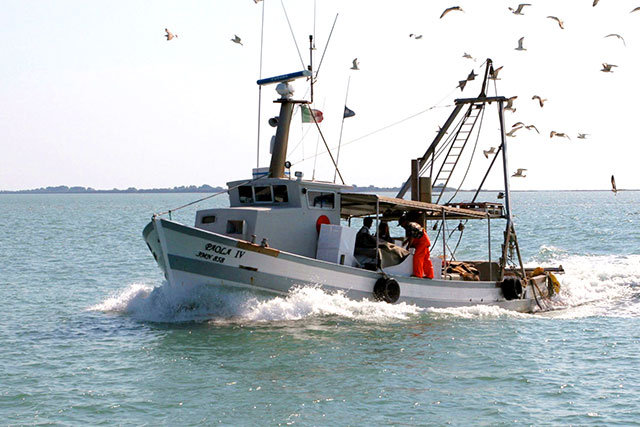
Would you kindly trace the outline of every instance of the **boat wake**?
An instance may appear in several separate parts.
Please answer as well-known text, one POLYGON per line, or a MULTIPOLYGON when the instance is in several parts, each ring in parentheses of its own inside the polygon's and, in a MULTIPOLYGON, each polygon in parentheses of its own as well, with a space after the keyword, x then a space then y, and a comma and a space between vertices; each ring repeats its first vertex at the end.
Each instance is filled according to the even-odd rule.
MULTIPOLYGON (((461 318, 524 318, 533 316, 491 306, 478 306, 424 310, 414 305, 352 300, 340 292, 333 293, 327 292, 318 287, 299 287, 286 296, 277 297, 269 296, 261 297, 252 292, 232 289, 217 289, 203 286, 186 288, 172 287, 167 284, 155 287, 148 284, 136 283, 89 309, 97 311, 126 314, 137 320, 156 322, 205 322, 257 323, 300 320, 312 318, 333 317, 372 322, 385 322, 408 319, 412 316, 425 312, 430 315, 461 318)), ((640 317, 640 255, 579 256, 571 255, 551 247, 543 247, 540 251, 540 258, 527 266, 562 264, 567 274, 557 276, 562 285, 560 293, 544 304, 549 311, 536 314, 557 318, 576 318, 594 316, 621 317, 640 317)))
POLYGON ((200 321, 240 323, 257 323, 300 320, 311 318, 334 317, 344 318, 358 321, 381 322, 404 320, 422 311, 419 307, 402 303, 393 305, 385 303, 365 300, 357 301, 349 299, 342 292, 330 293, 318 287, 298 287, 287 296, 262 298, 251 292, 231 289, 216 289, 203 286, 195 286, 187 288, 172 287, 165 283, 158 287, 142 284, 133 284, 119 293, 90 308, 90 310, 126 314, 140 321, 163 322, 171 323, 200 321))
MULTIPOLYGON (((578 317, 597 316, 620 317, 640 317, 640 255, 569 255, 564 251, 551 247, 542 247, 536 260, 545 265, 562 265, 567 273, 557 276, 561 283, 561 292, 553 298, 552 308, 561 310, 551 315, 555 317, 578 317)), ((539 265, 530 262, 529 266, 539 265)))

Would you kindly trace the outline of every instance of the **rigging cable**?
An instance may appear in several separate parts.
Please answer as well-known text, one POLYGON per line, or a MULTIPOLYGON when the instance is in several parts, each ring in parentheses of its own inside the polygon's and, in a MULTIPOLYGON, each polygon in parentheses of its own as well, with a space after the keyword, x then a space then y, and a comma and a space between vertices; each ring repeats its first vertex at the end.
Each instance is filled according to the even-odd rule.
MULTIPOLYGON (((259 168, 260 156, 260 141, 261 119, 261 107, 262 89, 262 85, 258 85, 259 87, 258 110, 258 118, 257 141, 257 159, 256 168, 259 168)), ((262 79, 263 63, 263 51, 264 29, 264 19, 265 3, 263 0, 262 7, 262 17, 261 28, 260 51, 259 79, 262 79)))
POLYGON ((472 163, 478 143, 480 134, 480 130, 483 122, 485 111, 484 105, 483 105, 481 114, 480 119, 479 127, 477 132, 476 139, 469 161, 467 168, 464 175, 461 180, 460 184, 453 195, 447 203, 450 203, 457 195, 466 179, 472 163))
POLYGON ((289 20, 283 0, 281 0, 281 4, 288 24, 293 40, 299 56, 302 66, 303 69, 307 68, 306 67, 303 60, 293 30, 289 20))
MULTIPOLYGON (((338 14, 336 14, 336 16, 328 38, 322 55, 317 69, 315 74, 316 75, 312 77, 317 79, 317 78, 320 68, 323 62, 324 57, 326 52, 334 30, 334 28, 338 18, 338 14)), ((314 22, 314 41, 315 39, 315 20, 314 22)))

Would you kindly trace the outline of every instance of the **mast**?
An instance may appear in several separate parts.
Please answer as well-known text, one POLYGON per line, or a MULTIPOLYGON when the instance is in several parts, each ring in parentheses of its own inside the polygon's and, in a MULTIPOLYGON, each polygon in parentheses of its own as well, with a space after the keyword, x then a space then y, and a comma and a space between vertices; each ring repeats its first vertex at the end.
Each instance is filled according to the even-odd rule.
POLYGON ((299 78, 312 76, 311 70, 303 70, 298 72, 292 73, 259 80, 256 82, 260 86, 277 83, 276 90, 281 97, 273 102, 281 104, 277 127, 268 176, 271 178, 284 178, 284 174, 288 143, 289 132, 294 104, 308 104, 310 101, 302 100, 293 100, 294 89, 289 84, 289 82, 299 78))

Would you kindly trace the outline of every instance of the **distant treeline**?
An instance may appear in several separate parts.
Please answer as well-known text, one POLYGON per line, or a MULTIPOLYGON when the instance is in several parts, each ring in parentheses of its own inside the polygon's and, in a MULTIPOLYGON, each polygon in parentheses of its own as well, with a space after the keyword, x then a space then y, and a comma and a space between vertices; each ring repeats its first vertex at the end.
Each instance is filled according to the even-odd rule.
MULTIPOLYGON (((134 187, 130 187, 126 189, 116 189, 106 190, 96 189, 89 187, 75 186, 71 187, 65 186, 45 187, 27 190, 7 191, 0 191, 0 194, 84 194, 107 193, 214 193, 224 191, 227 189, 217 186, 215 187, 206 184, 199 186, 192 185, 188 186, 178 186, 171 188, 138 189, 134 187)), ((400 190, 400 187, 377 187, 372 185, 364 187, 353 184, 353 191, 358 192, 396 192, 400 190)), ((447 189, 447 191, 455 189, 447 189)))
POLYGON ((73 186, 75 187, 61 186, 41 188, 28 190, 10 191, 0 191, 0 194, 73 194, 96 193, 211 193, 225 191, 220 187, 213 187, 205 184, 201 186, 189 185, 191 186, 182 186, 170 188, 136 189, 138 188, 131 187, 124 189, 98 190, 90 187, 73 186))

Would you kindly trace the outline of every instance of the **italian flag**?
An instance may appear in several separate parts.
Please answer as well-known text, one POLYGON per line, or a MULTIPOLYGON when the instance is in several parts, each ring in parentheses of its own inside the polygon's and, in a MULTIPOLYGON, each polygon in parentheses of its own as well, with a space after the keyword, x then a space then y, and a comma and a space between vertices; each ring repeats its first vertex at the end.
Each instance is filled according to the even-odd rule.
POLYGON ((314 121, 311 115, 312 113, 315 117, 315 121, 320 124, 323 120, 323 113, 319 110, 315 109, 311 109, 307 106, 305 105, 301 105, 302 115, 302 123, 313 123, 314 121))

